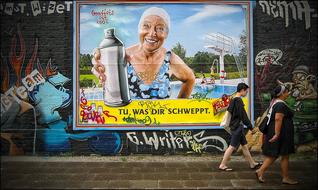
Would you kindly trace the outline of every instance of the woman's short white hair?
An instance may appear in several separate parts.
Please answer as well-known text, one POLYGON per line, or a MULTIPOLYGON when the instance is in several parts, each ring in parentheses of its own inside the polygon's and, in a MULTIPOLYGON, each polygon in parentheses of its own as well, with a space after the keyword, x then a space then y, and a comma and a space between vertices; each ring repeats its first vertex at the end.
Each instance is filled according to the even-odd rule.
POLYGON ((170 17, 168 13, 163 9, 158 7, 151 7, 147 9, 146 9, 143 13, 139 21, 138 27, 138 31, 140 31, 142 22, 143 22, 146 17, 153 15, 158 16, 162 18, 166 24, 167 32, 168 33, 170 29, 170 17))

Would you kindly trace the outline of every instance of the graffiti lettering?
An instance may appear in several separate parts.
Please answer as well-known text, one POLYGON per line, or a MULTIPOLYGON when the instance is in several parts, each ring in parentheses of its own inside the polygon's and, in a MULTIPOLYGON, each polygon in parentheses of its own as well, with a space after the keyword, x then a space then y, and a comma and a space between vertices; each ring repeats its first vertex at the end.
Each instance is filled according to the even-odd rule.
POLYGON ((174 131, 174 134, 177 136, 184 136, 182 137, 187 136, 191 136, 191 131, 184 130, 182 131, 174 131))
POLYGON ((99 124, 105 124, 105 119, 104 115, 109 118, 114 118, 116 122, 118 118, 109 114, 109 111, 105 110, 104 112, 102 106, 98 106, 98 108, 96 112, 95 104, 93 103, 90 105, 88 105, 88 102, 86 98, 85 97, 84 91, 82 89, 82 95, 80 99, 80 106, 82 110, 80 111, 80 115, 83 122, 91 122, 99 124))
POLYGON ((281 18, 285 18, 285 27, 288 27, 290 22, 289 19, 290 10, 291 10, 292 18, 295 20, 300 19, 298 20, 303 20, 303 15, 305 15, 305 28, 307 29, 311 27, 311 17, 317 17, 317 13, 314 13, 316 9, 311 9, 309 5, 308 1, 294 1, 290 2, 284 1, 277 1, 273 0, 271 1, 267 1, 261 0, 263 1, 259 1, 259 5, 262 7, 262 11, 267 14, 270 15, 272 14, 274 18, 280 16, 281 18))
POLYGON ((92 10, 91 13, 92 16, 98 16, 98 18, 97 23, 100 24, 104 24, 108 23, 108 19, 107 17, 108 15, 112 15, 114 14, 114 10, 109 9, 105 9, 101 11, 98 11, 92 10))
POLYGON ((141 119, 142 118, 137 118, 135 114, 134 113, 133 118, 130 113, 128 116, 123 118, 123 121, 128 123, 141 124, 149 125, 153 124, 156 125, 160 125, 160 122, 155 119, 157 118, 153 118, 153 119, 149 116, 145 116, 145 117, 141 119))
POLYGON ((162 148, 166 147, 173 150, 182 149, 189 149, 195 152, 200 153, 208 148, 213 148, 219 151, 225 151, 228 146, 226 142, 222 137, 216 136, 204 136, 205 132, 204 130, 192 135, 190 131, 182 130, 184 131, 176 131, 172 132, 172 131, 145 133, 147 132, 141 132, 141 134, 137 134, 137 132, 127 132, 126 134, 129 141, 135 145, 140 146, 144 145, 144 143, 149 146, 153 146, 155 150, 158 150, 161 146, 162 148))
POLYGON ((34 87, 40 84, 45 82, 45 80, 41 74, 36 70, 35 70, 31 72, 32 73, 28 75, 23 79, 22 80, 23 85, 30 91, 32 91, 34 87))
POLYGON ((36 15, 41 14, 41 7, 39 6, 41 6, 39 1, 31 1, 31 5, 33 14, 33 16, 38 16, 36 15))
POLYGON ((109 114, 109 111, 105 110, 107 111, 103 111, 103 112, 106 116, 110 118, 111 117, 115 119, 115 121, 117 121, 117 117, 114 116, 109 114))
POLYGON ((16 7, 17 9, 16 13, 17 12, 21 11, 19 12, 24 13, 24 9, 26 6, 26 4, 24 3, 20 3, 19 2, 18 7, 16 7))
POLYGON ((205 102, 209 103, 209 101, 206 101, 210 98, 207 98, 207 96, 211 91, 212 93, 213 89, 209 89, 211 90, 208 90, 204 93, 197 92, 191 95, 192 96, 194 100, 190 101, 191 102, 197 102, 195 101, 201 102, 205 102))
MULTIPOLYGON (((44 11, 47 9, 47 14, 49 15, 53 13, 63 14, 65 11, 65 9, 68 13, 71 9, 71 4, 74 2, 70 1, 65 1, 64 4, 57 4, 56 1, 49 1, 49 2, 46 8, 46 6, 45 3, 43 3, 39 1, 31 1, 29 6, 31 7, 32 14, 33 16, 37 16, 42 14, 46 12, 44 11)), ((27 4, 25 3, 20 3, 14 4, 13 2, 9 2, 11 3, 0 4, 0 11, 4 10, 4 13, 11 16, 14 13, 19 13, 24 14, 26 13, 28 17, 30 14, 24 10, 27 10, 27 4)))
POLYGON ((56 6, 56 12, 60 14, 64 13, 64 8, 66 7, 62 4, 60 4, 56 6))
POLYGON ((50 1, 48 8, 48 15, 54 13, 55 8, 56 6, 56 2, 54 1, 50 1))
POLYGON ((206 131, 202 131, 194 135, 193 136, 193 137, 198 143, 203 142, 203 148, 212 147, 217 149, 221 151, 225 151, 227 148, 227 144, 225 140, 221 137, 217 136, 209 136, 203 137, 203 136, 205 132, 206 131), (221 147, 211 144, 206 144, 210 141, 208 140, 215 141, 222 142, 220 143, 224 146, 222 147, 221 147))
POLYGON ((35 69, 28 75, 24 78, 22 80, 22 84, 25 86, 18 86, 20 87, 13 86, 5 92, 6 95, 10 95, 11 96, 18 102, 20 102, 20 98, 24 100, 27 98, 27 94, 26 90, 31 91, 35 88, 34 87, 45 82, 45 80, 41 74, 39 73, 37 69, 35 69))
POLYGON ((98 11, 92 10, 91 13, 92 16, 101 16, 114 15, 114 10, 109 9, 105 9, 101 11, 98 11))
POLYGON ((9 15, 12 15, 13 9, 14 4, 12 3, 6 3, 5 9, 4 12, 9 15))
POLYGON ((157 151, 159 146, 158 140, 158 137, 156 133, 157 132, 153 132, 153 137, 149 137, 145 134, 147 133, 142 132, 144 133, 142 133, 146 144, 149 145, 153 145, 157 151))
POLYGON ((170 104, 166 104, 162 105, 159 101, 150 101, 144 100, 146 101, 142 101, 138 102, 138 105, 144 108, 152 110, 153 109, 159 108, 160 109, 167 109, 167 105, 168 105, 170 104))
POLYGON ((66 11, 70 11, 71 9, 71 7, 72 1, 66 1, 64 2, 66 6, 66 11))
POLYGON ((208 93, 201 93, 197 92, 191 96, 195 99, 206 99, 206 97, 208 93))
POLYGON ((190 141, 192 150, 197 153, 202 153, 203 145, 196 142, 192 140, 190 141))

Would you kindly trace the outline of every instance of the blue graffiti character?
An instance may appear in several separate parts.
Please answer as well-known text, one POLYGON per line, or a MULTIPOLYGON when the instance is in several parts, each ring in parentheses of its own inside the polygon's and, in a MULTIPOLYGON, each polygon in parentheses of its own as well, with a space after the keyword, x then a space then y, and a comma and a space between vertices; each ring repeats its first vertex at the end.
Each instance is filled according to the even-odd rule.
POLYGON ((116 132, 94 131, 82 131, 78 133, 72 133, 67 130, 68 125, 73 121, 63 121, 57 109, 65 108, 69 106, 72 99, 71 90, 63 88, 65 84, 71 80, 66 77, 59 72, 58 72, 56 67, 52 68, 50 60, 44 73, 39 63, 37 66, 38 69, 43 76, 45 74, 46 81, 37 85, 29 94, 30 99, 33 100, 36 109, 39 115, 38 120, 39 124, 47 124, 47 128, 39 129, 37 130, 37 134, 43 143, 41 148, 46 152, 52 153, 63 152, 70 152, 72 149, 71 145, 71 140, 79 142, 87 141, 90 150, 97 153, 104 154, 116 154, 121 150, 122 146, 120 135, 116 132))

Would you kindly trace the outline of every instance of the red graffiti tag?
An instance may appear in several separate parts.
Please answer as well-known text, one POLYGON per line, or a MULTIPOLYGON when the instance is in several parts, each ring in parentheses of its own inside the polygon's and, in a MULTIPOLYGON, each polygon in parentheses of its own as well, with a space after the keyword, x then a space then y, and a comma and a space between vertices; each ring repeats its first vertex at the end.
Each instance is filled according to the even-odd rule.
MULTIPOLYGON (((83 122, 91 121, 96 122, 98 123, 96 124, 105 124, 105 118, 102 114, 109 118, 111 117, 115 119, 115 121, 117 121, 117 117, 113 116, 109 114, 109 111, 105 110, 106 111, 102 111, 102 113, 94 110, 92 110, 92 106, 90 104, 89 106, 87 100, 84 95, 83 95, 80 100, 81 102, 80 106, 82 109, 80 113, 81 118, 83 122)), ((84 94, 84 91, 82 91, 82 95, 84 94)))
POLYGON ((109 114, 109 111, 103 111, 104 114, 108 117, 112 117, 116 120, 114 121, 117 121, 117 117, 113 116, 109 114))

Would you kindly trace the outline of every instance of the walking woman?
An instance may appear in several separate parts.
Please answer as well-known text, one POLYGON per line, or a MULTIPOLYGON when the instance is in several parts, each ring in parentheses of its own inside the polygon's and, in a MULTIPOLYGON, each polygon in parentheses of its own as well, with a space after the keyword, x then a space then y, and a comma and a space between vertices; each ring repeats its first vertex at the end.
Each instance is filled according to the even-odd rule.
POLYGON ((231 140, 230 145, 225 152, 222 161, 219 166, 219 170, 226 171, 232 171, 233 169, 228 167, 227 164, 233 152, 241 145, 242 151, 245 158, 248 162, 251 169, 257 169, 263 164, 255 161, 252 157, 250 153, 247 145, 247 141, 244 132, 244 128, 243 124, 247 126, 248 129, 252 131, 252 135, 256 132, 253 127, 250 121, 244 108, 244 104, 241 98, 246 96, 249 88, 247 84, 243 83, 239 83, 237 86, 237 91, 235 97, 231 101, 229 106, 227 110, 232 114, 230 123, 231 133, 231 140))
POLYGON ((294 130, 293 119, 294 113, 287 105, 284 101, 288 98, 289 94, 288 89, 284 86, 280 85, 275 88, 272 93, 272 100, 271 105, 273 105, 272 112, 268 128, 268 132, 265 136, 264 141, 262 148, 263 153, 265 157, 263 164, 256 172, 257 179, 260 183, 264 183, 265 181, 263 177, 265 172, 274 161, 279 157, 281 157, 281 167, 282 183, 287 184, 294 185, 298 183, 297 181, 290 179, 289 174, 289 154, 293 153, 295 152, 294 145, 294 130))

